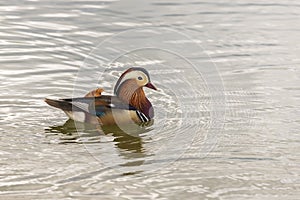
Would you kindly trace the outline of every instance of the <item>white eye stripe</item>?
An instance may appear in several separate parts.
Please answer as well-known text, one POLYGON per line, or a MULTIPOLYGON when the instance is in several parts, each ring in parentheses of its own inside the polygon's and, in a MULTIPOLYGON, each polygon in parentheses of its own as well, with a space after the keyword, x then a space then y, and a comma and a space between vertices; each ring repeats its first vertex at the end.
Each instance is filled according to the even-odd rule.
POLYGON ((127 80, 131 79, 135 79, 139 77, 143 77, 141 78, 146 79, 147 82, 148 80, 148 78, 146 74, 140 71, 133 71, 129 72, 122 78, 117 87, 117 88, 116 92, 122 84, 123 83, 127 80))

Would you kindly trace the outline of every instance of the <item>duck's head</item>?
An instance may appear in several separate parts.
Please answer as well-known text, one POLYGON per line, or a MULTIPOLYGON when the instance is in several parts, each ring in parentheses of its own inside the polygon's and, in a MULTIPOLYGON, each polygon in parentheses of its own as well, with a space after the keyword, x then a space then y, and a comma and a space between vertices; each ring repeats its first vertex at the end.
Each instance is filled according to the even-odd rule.
POLYGON ((125 90, 133 92, 144 87, 147 87, 154 90, 157 90, 157 88, 151 83, 149 74, 146 70, 146 69, 139 67, 133 67, 131 68, 130 68, 123 73, 118 80, 114 88, 114 92, 118 97, 120 94, 121 90, 125 90))
POLYGON ((115 95, 125 102, 136 108, 143 113, 149 118, 153 118, 154 114, 154 113, 151 102, 147 99, 143 90, 143 87, 147 87, 154 90, 157 90, 155 86, 151 83, 149 74, 144 68, 136 67, 132 67, 134 68, 130 68, 123 73, 118 80, 115 86, 114 91, 115 95))

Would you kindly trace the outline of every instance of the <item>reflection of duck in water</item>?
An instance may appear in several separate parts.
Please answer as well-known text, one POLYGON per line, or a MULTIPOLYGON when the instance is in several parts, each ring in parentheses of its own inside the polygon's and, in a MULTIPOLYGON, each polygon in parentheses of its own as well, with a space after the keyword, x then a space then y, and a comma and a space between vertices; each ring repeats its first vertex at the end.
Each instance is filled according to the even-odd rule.
POLYGON ((149 122, 154 117, 154 113, 152 105, 145 95, 143 88, 144 86, 155 90, 157 89, 150 81, 149 73, 143 68, 130 68, 123 73, 118 80, 114 88, 114 92, 115 96, 105 95, 100 94, 104 91, 100 88, 90 92, 84 98, 72 98, 56 100, 48 99, 44 100, 50 105, 61 109, 72 119, 76 121, 102 125, 121 124, 132 122, 141 123, 149 122))
MULTIPOLYGON (((86 133, 82 137, 86 138, 104 135, 110 135, 114 137, 112 142, 119 150, 121 155, 128 157, 145 157, 145 151, 143 147, 143 141, 139 134, 145 133, 151 130, 151 129, 133 124, 126 126, 121 129, 116 125, 106 126, 101 126, 101 129, 96 125, 84 123, 76 122, 76 123, 72 120, 68 119, 63 126, 52 126, 46 129, 46 133, 61 133, 65 136, 67 135, 68 137, 61 137, 62 143, 74 143, 78 138, 78 132, 82 132, 86 133)), ((101 136, 100 141, 101 143, 101 136)))

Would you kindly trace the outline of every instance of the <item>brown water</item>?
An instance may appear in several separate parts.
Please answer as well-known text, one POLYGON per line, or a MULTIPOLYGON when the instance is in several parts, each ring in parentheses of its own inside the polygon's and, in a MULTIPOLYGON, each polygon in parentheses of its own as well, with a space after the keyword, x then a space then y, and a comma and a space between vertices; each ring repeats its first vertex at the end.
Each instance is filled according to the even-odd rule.
POLYGON ((300 5, 298 1, 281 0, 274 3, 259 1, 172 1, 48 1, 9 1, 0 3, 0 93, 0 199, 241 199, 300 199, 299 161, 300 99, 300 57, 300 5), (119 74, 130 66, 142 66, 148 70, 159 91, 145 90, 154 105, 156 116, 153 125, 141 127, 95 127, 69 121, 63 112, 49 107, 42 101, 46 97, 63 97, 80 96, 90 89, 100 86, 110 93, 119 74))

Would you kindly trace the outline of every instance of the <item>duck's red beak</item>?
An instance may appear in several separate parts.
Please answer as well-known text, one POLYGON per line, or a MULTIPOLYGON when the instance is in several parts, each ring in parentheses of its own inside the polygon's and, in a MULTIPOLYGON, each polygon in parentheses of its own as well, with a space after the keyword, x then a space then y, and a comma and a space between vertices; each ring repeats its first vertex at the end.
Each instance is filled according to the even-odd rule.
POLYGON ((145 86, 151 89, 156 90, 158 89, 153 85, 153 84, 149 82, 149 84, 148 82, 145 86))

